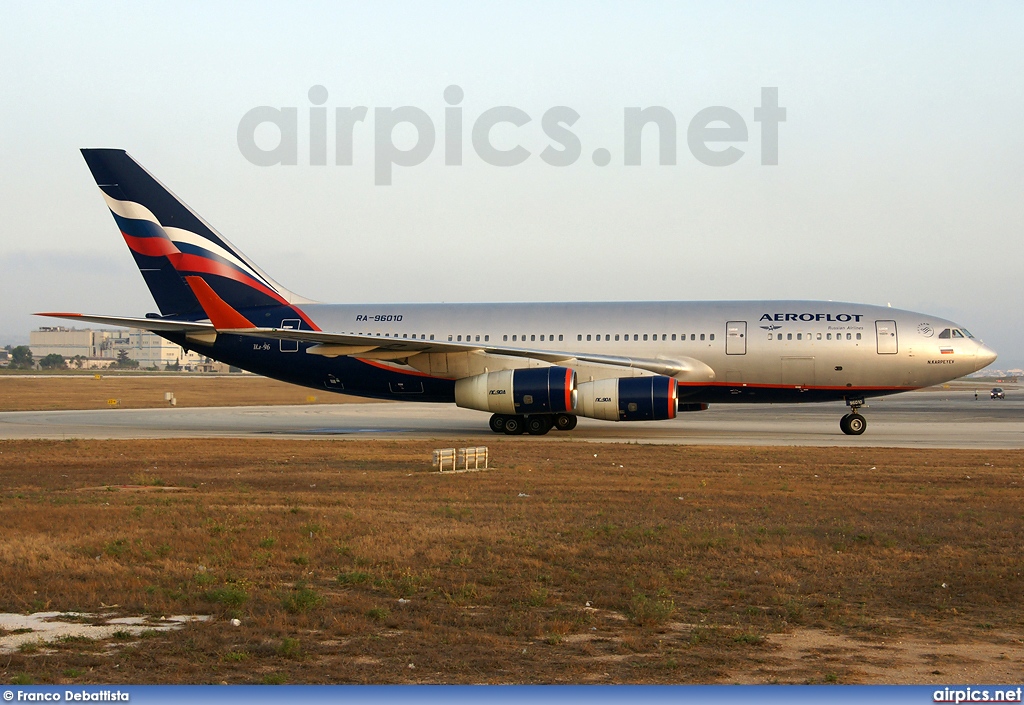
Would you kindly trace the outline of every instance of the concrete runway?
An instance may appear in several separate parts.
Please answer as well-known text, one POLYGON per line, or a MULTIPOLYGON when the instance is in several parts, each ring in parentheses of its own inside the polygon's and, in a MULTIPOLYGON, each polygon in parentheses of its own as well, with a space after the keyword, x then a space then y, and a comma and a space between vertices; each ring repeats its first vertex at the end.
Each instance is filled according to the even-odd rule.
MULTIPOLYGON (((774 445, 1012 449, 1024 448, 1024 392, 1002 401, 990 400, 986 393, 976 402, 972 391, 926 391, 872 400, 863 412, 869 422, 863 437, 844 436, 837 425, 846 408, 842 404, 770 405, 716 405, 703 412, 684 413, 671 422, 613 423, 582 419, 571 433, 550 432, 544 440, 574 439, 595 442, 629 442, 704 445, 774 445)), ((129 410, 125 409, 0 413, 0 439, 235 437, 319 438, 323 437, 433 439, 443 442, 467 441, 483 443, 497 437, 487 429, 487 414, 446 405, 405 403, 335 404, 331 405, 129 410)))

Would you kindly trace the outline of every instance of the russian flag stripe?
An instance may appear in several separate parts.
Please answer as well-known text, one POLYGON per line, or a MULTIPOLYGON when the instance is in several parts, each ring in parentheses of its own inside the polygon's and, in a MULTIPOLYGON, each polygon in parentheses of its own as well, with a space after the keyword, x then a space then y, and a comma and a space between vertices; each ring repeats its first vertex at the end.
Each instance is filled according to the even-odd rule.
POLYGON ((122 231, 122 234, 127 244, 132 251, 142 255, 153 257, 163 256, 167 256, 178 253, 178 251, 170 240, 160 237, 136 237, 122 231))

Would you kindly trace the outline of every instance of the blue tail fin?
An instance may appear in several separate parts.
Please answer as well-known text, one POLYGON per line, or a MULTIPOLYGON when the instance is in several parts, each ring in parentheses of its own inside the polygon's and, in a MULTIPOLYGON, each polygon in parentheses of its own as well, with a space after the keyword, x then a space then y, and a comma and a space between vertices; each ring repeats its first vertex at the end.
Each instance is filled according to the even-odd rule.
POLYGON ((204 317, 203 309, 185 280, 186 276, 199 276, 226 302, 235 309, 296 304, 310 302, 279 285, 121 149, 83 149, 82 153, 123 236, 163 316, 189 318, 204 317))

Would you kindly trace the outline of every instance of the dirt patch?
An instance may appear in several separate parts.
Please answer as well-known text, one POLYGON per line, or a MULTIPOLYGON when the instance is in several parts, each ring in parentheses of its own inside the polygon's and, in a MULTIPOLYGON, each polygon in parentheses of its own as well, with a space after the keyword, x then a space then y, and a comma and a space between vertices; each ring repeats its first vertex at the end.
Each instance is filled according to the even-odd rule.
POLYGON ((984 641, 970 640, 965 643, 939 643, 921 635, 910 634, 884 639, 857 637, 816 629, 796 629, 790 633, 767 635, 767 644, 773 651, 769 657, 732 675, 734 682, 753 684, 771 683, 844 682, 867 682, 879 684, 982 683, 1017 683, 1024 668, 1024 643, 1018 633, 990 633, 984 641))

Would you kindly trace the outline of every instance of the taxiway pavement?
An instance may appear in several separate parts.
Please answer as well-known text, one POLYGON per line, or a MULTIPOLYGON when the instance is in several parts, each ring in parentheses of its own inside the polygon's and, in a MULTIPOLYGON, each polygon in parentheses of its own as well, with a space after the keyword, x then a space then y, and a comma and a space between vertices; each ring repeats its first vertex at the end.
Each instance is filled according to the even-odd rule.
MULTIPOLYGON (((971 391, 925 391, 872 400, 863 412, 869 422, 866 434, 856 437, 841 434, 838 420, 847 411, 842 404, 772 405, 715 405, 706 411, 680 414, 676 420, 659 422, 611 423, 581 418, 578 427, 570 433, 550 432, 544 439, 703 445, 772 445, 1010 449, 1024 448, 1024 396, 991 401, 986 394, 976 401, 971 391)), ((192 437, 251 437, 318 438, 331 437, 429 439, 480 442, 496 437, 487 428, 487 414, 445 404, 386 403, 292 406, 143 409, 112 409, 75 411, 0 412, 0 439, 126 439, 192 437)))

